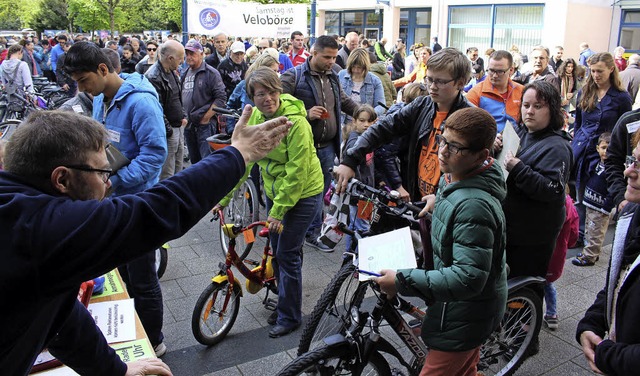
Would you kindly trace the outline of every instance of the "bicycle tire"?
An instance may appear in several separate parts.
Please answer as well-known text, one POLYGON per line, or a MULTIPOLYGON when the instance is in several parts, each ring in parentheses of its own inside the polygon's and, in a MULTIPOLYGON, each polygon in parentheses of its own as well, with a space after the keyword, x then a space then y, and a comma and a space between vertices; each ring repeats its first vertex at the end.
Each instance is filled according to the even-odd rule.
MULTIPOLYGON (((229 203, 224 209, 224 216, 226 224, 238 224, 243 227, 259 220, 259 207, 258 194, 254 184, 250 179, 246 179, 234 193, 229 203)), ((247 257, 254 243, 246 243, 243 235, 236 238, 236 251, 240 259, 243 260, 247 257)), ((228 250, 228 239, 224 234, 220 220, 218 228, 221 245, 222 255, 226 258, 228 250)), ((253 229, 254 235, 257 233, 257 227, 253 229)))
POLYGON ((359 307, 363 300, 366 290, 365 288, 360 288, 361 284, 355 275, 356 268, 353 264, 349 263, 342 267, 332 279, 325 289, 309 317, 302 332, 297 354, 299 356, 320 345, 324 345, 322 340, 330 335, 342 332, 349 328, 352 319, 351 314, 351 308, 355 306, 359 307))
POLYGON ((192 317, 192 331, 195 338, 199 343, 208 346, 212 346, 218 343, 225 338, 234 324, 239 312, 240 298, 240 287, 236 284, 231 291, 232 296, 227 306, 227 311, 220 316, 220 311, 224 303, 224 298, 229 291, 229 283, 211 283, 201 294, 195 305, 192 317), (207 328, 208 333, 204 333, 207 328))
POLYGON ((508 295, 507 308, 498 329, 482 345, 478 370, 483 372, 487 376, 506 376, 513 375, 527 358, 534 338, 537 338, 541 328, 542 320, 542 302, 538 295, 528 288, 524 288, 508 295))
MULTIPOLYGON (((346 344, 338 346, 327 346, 316 349, 300 356, 284 367, 278 374, 278 376, 292 376, 304 374, 335 375, 351 375, 353 366, 360 356, 346 344)), ((391 376, 390 366, 386 360, 378 351, 374 351, 367 361, 367 364, 362 371, 361 375, 391 376)))
POLYGON ((166 270, 167 265, 168 261, 168 254, 167 249, 164 245, 156 249, 155 254, 155 266, 158 279, 162 278, 166 270))
POLYGON ((19 125, 20 125, 21 121, 16 119, 10 119, 3 121, 0 125, 0 139, 3 139, 8 140, 13 132, 16 130, 19 125))

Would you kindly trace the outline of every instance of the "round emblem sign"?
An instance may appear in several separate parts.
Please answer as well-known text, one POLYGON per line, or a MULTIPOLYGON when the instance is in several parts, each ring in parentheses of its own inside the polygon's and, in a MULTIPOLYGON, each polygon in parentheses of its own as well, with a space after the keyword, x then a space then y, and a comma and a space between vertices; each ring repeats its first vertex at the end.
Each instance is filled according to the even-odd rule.
POLYGON ((202 26, 206 29, 211 30, 215 28, 219 25, 220 21, 220 15, 215 9, 211 8, 206 8, 200 12, 199 19, 202 26))

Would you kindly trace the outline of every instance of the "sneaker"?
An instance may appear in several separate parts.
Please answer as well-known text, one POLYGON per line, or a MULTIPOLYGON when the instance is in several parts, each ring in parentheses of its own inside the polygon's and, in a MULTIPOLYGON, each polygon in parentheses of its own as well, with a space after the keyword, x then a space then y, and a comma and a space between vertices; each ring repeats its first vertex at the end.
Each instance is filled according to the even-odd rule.
POLYGON ((581 256, 577 256, 572 260, 572 264, 578 266, 593 266, 595 263, 595 261, 592 261, 585 256, 583 255, 579 255, 581 256))
POLYGON ((544 320, 547 326, 550 330, 554 330, 558 329, 558 320, 557 316, 549 316, 545 315, 544 320))
POLYGON ((312 237, 308 236, 305 239, 305 243, 306 245, 321 251, 324 252, 329 253, 334 252, 334 249, 329 247, 323 243, 319 241, 317 237, 311 236, 312 237))
POLYGON ((161 343, 154 347, 155 356, 159 358, 166 354, 167 350, 167 348, 165 344, 163 343, 161 343))

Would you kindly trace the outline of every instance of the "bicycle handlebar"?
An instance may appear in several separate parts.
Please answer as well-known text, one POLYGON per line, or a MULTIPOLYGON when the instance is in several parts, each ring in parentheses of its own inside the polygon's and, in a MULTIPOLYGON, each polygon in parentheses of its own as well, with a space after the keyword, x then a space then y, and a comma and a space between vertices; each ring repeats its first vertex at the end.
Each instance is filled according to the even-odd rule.
POLYGON ((417 203, 406 202, 400 198, 399 194, 396 190, 388 191, 375 188, 368 185, 355 179, 351 179, 347 188, 347 193, 355 197, 368 198, 365 191, 374 196, 384 204, 386 204, 386 208, 394 214, 400 216, 407 211, 410 211, 414 219, 417 219, 419 214, 427 203, 423 202, 415 202, 417 203), (389 206, 388 203, 393 203, 397 209, 396 211, 393 206, 389 206), (358 189, 364 191, 362 194, 358 192, 358 189))
POLYGON ((215 112, 235 119, 239 119, 241 114, 236 110, 230 110, 213 106, 212 105, 211 110, 215 112))

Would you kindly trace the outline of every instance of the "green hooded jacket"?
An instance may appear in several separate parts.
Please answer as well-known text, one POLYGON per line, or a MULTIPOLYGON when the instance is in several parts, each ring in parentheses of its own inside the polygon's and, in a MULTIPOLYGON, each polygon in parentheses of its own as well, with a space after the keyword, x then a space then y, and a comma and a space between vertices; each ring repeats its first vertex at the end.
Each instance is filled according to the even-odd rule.
MULTIPOLYGON (((282 220, 287 211, 293 207, 300 199, 307 198, 322 192, 324 187, 323 176, 320 164, 313 142, 313 137, 310 125, 306 119, 306 111, 303 102, 288 94, 280 94, 280 106, 273 117, 286 116, 293 124, 287 135, 276 148, 271 151, 266 157, 257 162, 260 168, 264 183, 265 194, 273 201, 273 206, 268 215, 278 220, 282 220)), ((248 126, 260 124, 268 120, 255 106, 248 122, 248 126)), ((246 166, 245 174, 233 191, 239 187, 247 178, 253 164, 246 166)), ((231 192, 219 203, 223 206, 227 206, 231 198, 231 192)))
POLYGON ((445 176, 441 178, 432 220, 431 237, 433 248, 434 270, 410 269, 398 270, 396 285, 399 294, 423 297, 428 307, 422 327, 422 337, 427 346, 442 351, 467 351, 481 345, 496 328, 504 313, 507 295, 505 259, 506 226, 501 204, 506 195, 506 187, 500 167, 491 158, 476 174, 457 182, 447 183, 445 176))

